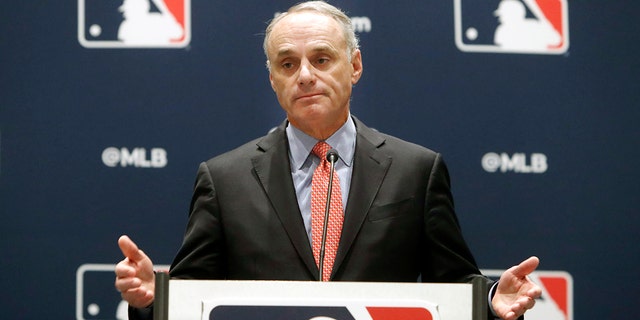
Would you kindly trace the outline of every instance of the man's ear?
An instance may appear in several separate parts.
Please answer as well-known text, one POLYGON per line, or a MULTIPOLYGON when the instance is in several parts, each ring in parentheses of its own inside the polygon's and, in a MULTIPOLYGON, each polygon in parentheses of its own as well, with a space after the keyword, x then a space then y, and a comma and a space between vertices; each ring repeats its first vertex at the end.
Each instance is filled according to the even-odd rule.
POLYGON ((271 72, 269 72, 269 80, 273 91, 275 92, 276 90, 273 79, 273 76, 271 72))
POLYGON ((352 84, 354 85, 358 82, 362 75, 363 69, 362 57, 361 52, 358 48, 353 52, 351 62, 353 70, 352 77, 352 84))

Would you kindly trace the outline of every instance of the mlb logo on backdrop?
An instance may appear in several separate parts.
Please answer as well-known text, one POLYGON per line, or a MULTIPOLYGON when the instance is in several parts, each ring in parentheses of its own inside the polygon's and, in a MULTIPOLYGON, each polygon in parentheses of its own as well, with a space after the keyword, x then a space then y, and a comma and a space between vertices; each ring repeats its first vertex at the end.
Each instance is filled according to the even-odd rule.
POLYGON ((78 41, 83 47, 90 48, 181 48, 187 46, 191 40, 190 0, 78 0, 78 41))
POLYGON ((454 0, 455 34, 456 45, 461 51, 468 52, 523 53, 530 54, 562 54, 566 52, 569 46, 568 0, 454 0))

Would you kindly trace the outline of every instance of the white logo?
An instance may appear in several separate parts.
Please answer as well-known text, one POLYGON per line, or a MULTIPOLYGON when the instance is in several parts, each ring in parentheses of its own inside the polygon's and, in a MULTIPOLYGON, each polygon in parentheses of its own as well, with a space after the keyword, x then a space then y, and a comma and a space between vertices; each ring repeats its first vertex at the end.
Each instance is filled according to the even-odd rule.
POLYGON ((123 167, 132 166, 139 168, 164 168, 168 163, 166 150, 162 148, 152 148, 150 151, 150 158, 147 158, 147 152, 145 148, 135 148, 130 151, 128 148, 122 148, 108 147, 102 153, 102 160, 105 165, 109 167, 114 167, 119 166, 123 167))
POLYGON ((521 53, 538 54, 562 54, 567 51, 569 44, 568 11, 567 0, 501 0, 496 8, 491 2, 479 0, 454 0, 455 30, 455 37, 456 45, 461 51, 472 52, 521 53))
POLYGON ((511 156, 506 153, 499 154, 491 152, 484 155, 481 162, 482 166, 485 171, 493 173, 499 170, 503 173, 507 172, 540 174, 546 172, 548 168, 547 157, 545 154, 539 153, 532 153, 527 160, 526 153, 515 153, 511 156))
POLYGON ((372 23, 369 17, 363 16, 365 17, 352 17, 350 18, 355 32, 363 33, 367 32, 365 33, 371 32, 372 27, 372 23))
POLYGON ((78 39, 81 45, 87 48, 181 48, 189 44, 191 35, 190 26, 190 0, 78 0, 78 39))

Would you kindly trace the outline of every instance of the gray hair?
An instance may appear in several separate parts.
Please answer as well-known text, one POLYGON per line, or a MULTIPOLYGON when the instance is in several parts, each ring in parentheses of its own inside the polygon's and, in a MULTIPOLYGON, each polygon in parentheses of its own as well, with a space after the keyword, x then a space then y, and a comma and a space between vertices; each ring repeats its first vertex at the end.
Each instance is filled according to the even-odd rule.
POLYGON ((284 18, 291 14, 306 11, 312 11, 332 18, 337 21, 343 31, 344 37, 346 41, 347 49, 347 56, 350 63, 352 54, 355 50, 359 48, 359 41, 355 33, 351 20, 343 11, 338 8, 323 1, 307 1, 294 5, 285 12, 278 15, 270 21, 265 31, 265 37, 263 43, 263 47, 264 53, 267 59, 267 68, 270 68, 269 58, 267 48, 269 39, 274 26, 284 18))

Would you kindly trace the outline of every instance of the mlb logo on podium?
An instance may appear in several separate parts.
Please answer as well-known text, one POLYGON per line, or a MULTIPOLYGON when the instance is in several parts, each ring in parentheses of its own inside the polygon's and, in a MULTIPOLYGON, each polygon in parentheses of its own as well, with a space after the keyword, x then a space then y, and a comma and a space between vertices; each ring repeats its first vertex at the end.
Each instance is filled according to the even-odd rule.
POLYGON ((257 305, 221 305, 213 307, 209 313, 209 320, 237 320, 252 319, 271 320, 294 319, 325 320, 377 320, 400 319, 423 320, 440 320, 440 316, 434 306, 431 310, 421 307, 398 307, 376 306, 348 305, 317 306, 309 305, 302 305, 298 306, 290 305, 257 305))
POLYGON ((521 53, 530 54, 564 54, 568 49, 569 45, 568 0, 454 0, 455 36, 456 45, 460 51, 468 52, 521 53))
POLYGON ((182 48, 187 46, 191 40, 190 0, 78 0, 78 41, 84 48, 182 48))

